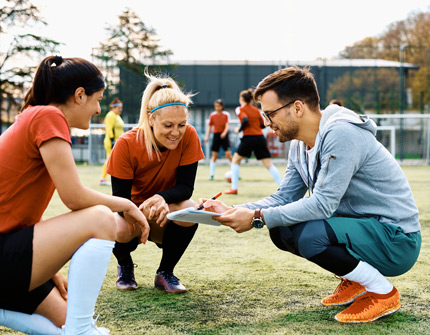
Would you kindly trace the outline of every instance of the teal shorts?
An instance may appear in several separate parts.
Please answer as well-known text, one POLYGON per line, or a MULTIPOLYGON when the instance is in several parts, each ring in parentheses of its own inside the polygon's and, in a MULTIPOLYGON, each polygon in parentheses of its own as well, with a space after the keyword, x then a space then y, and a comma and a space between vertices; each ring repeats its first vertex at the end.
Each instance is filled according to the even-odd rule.
POLYGON ((415 263, 419 255, 421 244, 421 232, 416 232, 405 234, 401 228, 392 224, 382 223, 373 218, 358 218, 332 217, 325 220, 332 228, 340 244, 345 244, 348 251, 351 255, 357 259, 368 263, 380 271, 384 276, 397 276, 406 273, 415 263))

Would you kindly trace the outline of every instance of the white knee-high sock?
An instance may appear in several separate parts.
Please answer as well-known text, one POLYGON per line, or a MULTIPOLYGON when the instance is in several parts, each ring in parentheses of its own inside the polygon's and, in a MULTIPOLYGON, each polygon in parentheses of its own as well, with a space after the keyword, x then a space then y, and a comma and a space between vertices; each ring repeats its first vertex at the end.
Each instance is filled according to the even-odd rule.
POLYGON ((352 271, 344 276, 343 277, 351 281, 357 282, 365 287, 367 291, 379 294, 385 294, 390 293, 393 289, 393 285, 375 268, 366 262, 360 261, 356 268, 352 271))
POLYGON ((94 310, 98 295, 103 283, 108 267, 114 245, 113 241, 97 239, 93 238, 84 243, 75 253, 71 259, 69 268, 68 283, 68 301, 65 330, 66 335, 85 335, 94 333, 93 320, 94 310))
POLYGON ((275 165, 273 165, 268 169, 273 178, 278 185, 279 186, 281 182, 281 177, 278 170, 275 165))
POLYGON ((236 190, 238 189, 239 171, 239 164, 231 164, 232 178, 231 185, 231 189, 236 190))
POLYGON ((26 334, 33 335, 61 335, 61 329, 55 326, 50 320, 43 316, 38 314, 27 314, 8 310, 0 309, 0 325, 19 331, 26 334))
POLYGON ((216 166, 216 162, 210 161, 210 176, 213 177, 215 172, 216 166))

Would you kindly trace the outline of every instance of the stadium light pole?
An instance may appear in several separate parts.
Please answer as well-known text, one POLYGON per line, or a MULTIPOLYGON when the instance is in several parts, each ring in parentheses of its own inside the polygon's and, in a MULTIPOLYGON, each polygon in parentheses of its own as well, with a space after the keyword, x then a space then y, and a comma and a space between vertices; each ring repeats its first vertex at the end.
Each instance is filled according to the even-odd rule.
POLYGON ((399 94, 400 102, 400 113, 402 114, 404 113, 405 97, 405 84, 404 63, 404 50, 409 45, 405 43, 401 45, 400 46, 399 51, 400 51, 399 55, 400 65, 399 69, 400 71, 400 90, 399 94))
MULTIPOLYGON (((399 90, 400 106, 400 114, 404 114, 405 102, 405 85, 404 62, 404 50, 408 45, 409 44, 405 43, 400 45, 399 51, 399 55, 400 67, 399 66, 400 74, 400 86, 399 90)), ((399 159, 402 161, 404 157, 404 143, 403 139, 405 134, 404 133, 404 121, 402 117, 400 120, 400 135, 399 133, 400 141, 399 159)))

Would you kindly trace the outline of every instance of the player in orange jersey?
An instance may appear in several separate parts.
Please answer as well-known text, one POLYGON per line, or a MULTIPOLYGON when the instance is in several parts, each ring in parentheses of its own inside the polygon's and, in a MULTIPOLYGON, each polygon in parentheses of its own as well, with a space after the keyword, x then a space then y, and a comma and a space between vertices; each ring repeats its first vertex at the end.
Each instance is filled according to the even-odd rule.
MULTIPOLYGON (((162 259, 156 272, 154 286, 169 293, 184 293, 186 289, 172 272, 192 240, 198 224, 191 223, 168 221, 166 216, 169 212, 193 206, 194 202, 190 199, 193 192, 198 163, 204 157, 196 129, 187 123, 188 107, 192 98, 181 91, 175 81, 170 78, 160 78, 148 76, 150 80, 143 94, 139 125, 119 138, 115 145, 108 162, 107 170, 111 177, 113 194, 130 199, 140 208, 149 221, 151 228, 149 239, 162 249, 162 259)), ((135 250, 139 242, 139 226, 132 233, 127 227, 125 220, 120 220, 118 228, 117 242, 113 251, 118 261, 118 275, 116 284, 118 289, 132 290, 137 288, 134 273, 134 265, 130 253, 135 250)))
POLYGON ((230 114, 226 111, 224 111, 224 103, 223 99, 217 99, 214 103, 214 107, 215 111, 210 114, 209 123, 207 129, 205 138, 205 142, 209 142, 209 135, 213 126, 213 140, 211 148, 212 153, 210 163, 210 180, 213 180, 216 167, 216 162, 218 158, 219 149, 222 147, 225 153, 226 158, 231 162, 232 158, 232 154, 230 149, 229 132, 229 128, 230 114))
POLYGON ((70 128, 88 129, 91 117, 101 112, 100 104, 105 87, 104 79, 99 69, 89 62, 79 58, 63 58, 59 56, 49 56, 42 61, 37 70, 32 87, 25 96, 24 105, 14 124, 0 136, 0 324, 28 334, 58 335, 85 334, 92 335, 109 334, 108 329, 96 327, 93 318, 95 304, 107 270, 114 245, 116 230, 115 216, 112 212, 124 212, 128 224, 139 227, 141 240, 145 242, 149 233, 148 223, 142 213, 130 200, 109 196, 84 187, 80 181, 71 149, 70 128), (43 221, 42 216, 50 201, 55 189, 70 212, 43 221), (70 260, 68 280, 64 277, 59 270, 70 260))
POLYGON ((241 106, 236 109, 236 112, 241 122, 240 128, 236 129, 236 132, 243 131, 243 136, 237 150, 233 156, 231 165, 232 177, 231 188, 223 193, 230 194, 237 194, 239 175, 239 166, 242 159, 246 157, 250 158, 253 151, 258 161, 261 160, 263 164, 269 171, 276 182, 279 185, 281 181, 280 175, 277 169, 273 164, 270 153, 267 147, 267 142, 262 130, 264 127, 264 121, 260 112, 259 109, 251 104, 253 97, 252 89, 241 91, 239 101, 241 106))

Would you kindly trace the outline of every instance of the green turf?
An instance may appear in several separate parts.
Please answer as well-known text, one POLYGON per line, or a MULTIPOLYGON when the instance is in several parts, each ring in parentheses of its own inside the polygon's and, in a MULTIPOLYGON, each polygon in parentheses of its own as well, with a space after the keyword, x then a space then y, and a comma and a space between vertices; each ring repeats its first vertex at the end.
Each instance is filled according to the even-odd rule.
MULTIPOLYGON (((115 289, 116 264, 113 258, 96 307, 96 313, 100 313, 99 325, 109 328, 113 334, 307 334, 428 334, 430 327, 430 286, 428 278, 430 267, 430 248, 428 240, 430 233, 430 167, 403 167, 414 193, 420 212, 423 240, 422 250, 418 261, 411 271, 391 280, 401 293, 403 306, 399 312, 369 324, 345 325, 337 323, 332 317, 343 308, 327 308, 320 304, 321 298, 333 291, 338 282, 330 273, 307 261, 277 249, 270 241, 267 229, 239 234, 226 227, 200 226, 193 241, 174 272, 190 291, 182 295, 170 295, 153 288, 154 274, 160 260, 161 252, 154 244, 140 245, 133 256, 136 265, 136 276, 140 289, 133 292, 121 292, 115 289)), ((256 200, 276 190, 276 185, 265 168, 260 166, 242 166, 238 195, 223 195, 220 199, 229 205, 256 200)), ((200 165, 193 199, 210 196, 226 189, 230 186, 223 178, 227 166, 218 166, 214 181, 209 181, 209 166, 200 165)), ((109 193, 110 188, 98 186, 98 178, 102 167, 78 166, 79 173, 85 185, 109 193)), ((44 218, 67 211, 55 194, 44 218)), ((19 334, 1 327, 0 334, 19 334)), ((278 166, 281 173, 284 166, 278 166)), ((62 270, 67 274, 67 266, 62 270)))

